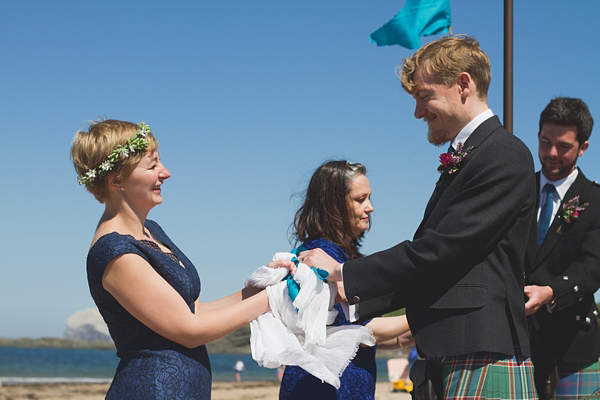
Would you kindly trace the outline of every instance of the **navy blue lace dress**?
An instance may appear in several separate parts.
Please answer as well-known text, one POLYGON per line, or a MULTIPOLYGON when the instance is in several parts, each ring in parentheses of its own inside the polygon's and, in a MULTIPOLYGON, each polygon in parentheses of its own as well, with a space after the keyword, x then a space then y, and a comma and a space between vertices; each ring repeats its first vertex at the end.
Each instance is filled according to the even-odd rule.
POLYGON ((204 345, 191 349, 186 348, 159 335, 140 322, 124 309, 102 286, 102 277, 108 263, 120 254, 131 253, 137 254, 146 260, 184 299, 194 313, 194 301, 198 298, 200 291, 200 282, 198 274, 194 266, 169 238, 157 223, 148 220, 145 225, 154 238, 169 248, 175 257, 134 238, 129 235, 123 235, 113 232, 100 237, 88 252, 87 265, 88 282, 92 296, 108 327, 117 349, 117 355, 120 359, 115 376, 107 394, 106 399, 198 399, 207 400, 211 399, 211 370, 208 355, 204 345), (180 265, 179 260, 183 263, 185 268, 180 265))
MULTIPOLYGON (((282 380, 279 395, 280 400, 327 400, 331 399, 356 400, 365 400, 374 399, 375 394, 376 374, 375 347, 360 347, 356 356, 347 367, 340 378, 341 386, 337 390, 332 386, 313 376, 298 366, 286 366, 282 380)), ((337 245, 325 239, 317 239, 303 244, 306 249, 320 248, 337 261, 341 263, 348 261, 348 255, 337 245)), ((340 304, 333 306, 338 310, 338 314, 333 325, 338 326, 352 323, 347 320, 340 304)), ((370 321, 365 321, 360 324, 364 325, 370 321)))

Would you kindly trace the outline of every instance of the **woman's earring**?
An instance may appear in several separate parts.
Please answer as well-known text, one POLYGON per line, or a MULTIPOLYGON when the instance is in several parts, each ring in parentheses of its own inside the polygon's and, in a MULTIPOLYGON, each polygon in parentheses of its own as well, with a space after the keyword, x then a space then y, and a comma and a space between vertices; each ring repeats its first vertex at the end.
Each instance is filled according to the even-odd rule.
POLYGON ((124 192, 124 188, 122 186, 120 189, 121 192, 124 192))

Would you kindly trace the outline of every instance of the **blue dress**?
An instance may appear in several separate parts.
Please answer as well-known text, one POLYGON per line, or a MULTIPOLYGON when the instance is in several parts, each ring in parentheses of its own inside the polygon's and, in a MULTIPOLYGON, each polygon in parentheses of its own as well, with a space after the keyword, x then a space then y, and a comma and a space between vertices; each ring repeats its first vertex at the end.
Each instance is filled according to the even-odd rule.
MULTIPOLYGON (((280 387, 279 400, 327 400, 331 399, 356 400, 365 400, 374 399, 375 394, 376 374, 375 347, 359 347, 356 356, 347 367, 340 378, 341 387, 337 390, 332 386, 313 376, 298 366, 286 366, 280 387)), ((348 255, 337 245, 325 239, 317 239, 303 244, 306 249, 320 248, 337 261, 341 263, 348 261, 348 255)), ((340 304, 333 306, 339 311, 333 325, 336 326, 352 324, 347 320, 340 304)), ((370 321, 365 321, 360 324, 364 325, 370 321)))
POLYGON ((211 396, 211 370, 208 355, 204 345, 191 349, 182 346, 159 335, 140 322, 124 309, 102 286, 102 277, 108 263, 119 255, 127 253, 137 254, 146 260, 184 299, 194 313, 194 301, 198 298, 200 291, 200 279, 194 266, 174 244, 156 222, 147 220, 145 225, 155 239, 169 248, 175 257, 134 238, 129 235, 123 235, 113 232, 100 237, 90 250, 87 259, 87 274, 91 294, 108 327, 120 360, 116 373, 106 397, 108 399, 196 399, 209 400, 211 396), (180 265, 178 259, 184 264, 185 268, 180 265))

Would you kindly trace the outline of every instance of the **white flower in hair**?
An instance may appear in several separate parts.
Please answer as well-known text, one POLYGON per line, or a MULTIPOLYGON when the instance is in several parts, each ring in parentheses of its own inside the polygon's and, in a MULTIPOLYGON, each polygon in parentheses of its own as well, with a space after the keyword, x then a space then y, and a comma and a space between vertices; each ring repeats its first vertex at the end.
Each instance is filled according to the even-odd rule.
POLYGON ((142 123, 139 124, 139 133, 142 137, 146 137, 149 131, 149 129, 148 125, 142 122, 142 123))
POLYGON ((88 170, 85 177, 86 177, 88 181, 93 181, 96 176, 96 171, 92 169, 90 170, 88 170))
POLYGON ((129 154, 129 149, 124 147, 123 147, 119 149, 118 148, 119 154, 120 152, 122 158, 128 158, 129 154))
POLYGON ((104 171, 108 171, 111 170, 114 165, 113 163, 112 163, 108 160, 107 160, 100 164, 99 168, 104 171))

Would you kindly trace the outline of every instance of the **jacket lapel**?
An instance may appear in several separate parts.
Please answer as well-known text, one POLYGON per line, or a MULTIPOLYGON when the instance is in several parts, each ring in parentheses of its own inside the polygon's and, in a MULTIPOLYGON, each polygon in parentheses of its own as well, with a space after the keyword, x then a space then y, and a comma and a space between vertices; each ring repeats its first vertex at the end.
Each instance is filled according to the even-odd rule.
MULTIPOLYGON (((561 216, 562 205, 578 195, 580 196, 580 201, 581 203, 585 202, 585 184, 587 180, 580 169, 578 175, 578 176, 566 193, 564 197, 549 229, 537 253, 534 263, 533 269, 537 268, 547 256, 555 247, 563 235, 574 226, 578 220, 574 220, 567 225, 561 216)), ((537 186, 539 189, 539 180, 537 186)), ((538 203, 539 201, 539 194, 538 196, 538 203)))

